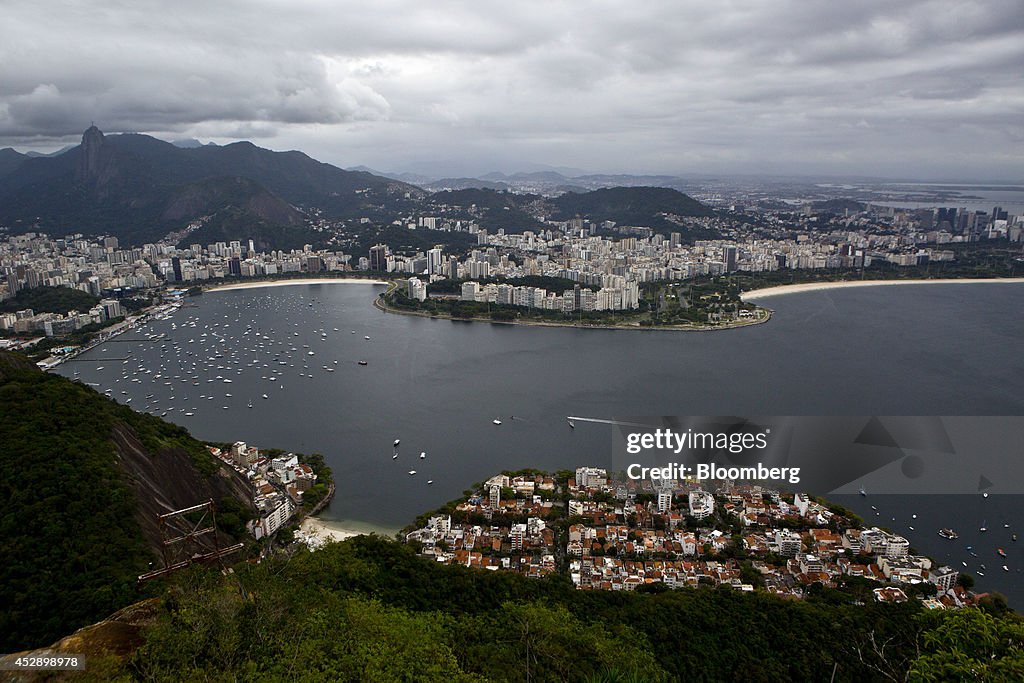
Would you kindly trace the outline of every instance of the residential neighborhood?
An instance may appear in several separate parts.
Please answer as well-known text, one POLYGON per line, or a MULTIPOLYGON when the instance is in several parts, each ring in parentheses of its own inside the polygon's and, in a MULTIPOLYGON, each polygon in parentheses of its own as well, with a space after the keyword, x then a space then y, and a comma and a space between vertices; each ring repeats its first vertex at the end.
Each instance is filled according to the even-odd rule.
POLYGON ((977 597, 959 580, 959 571, 912 552, 908 539, 878 526, 865 527, 853 513, 804 493, 786 493, 754 484, 720 481, 711 489, 687 480, 653 483, 611 476, 602 468, 584 467, 554 475, 532 471, 499 474, 476 486, 472 495, 451 504, 404 537, 424 556, 441 563, 521 573, 533 578, 564 571, 578 590, 648 590, 726 586, 745 592, 759 590, 796 600, 827 589, 851 591, 863 601, 902 602, 916 598, 932 608, 956 608, 975 603, 977 597))
POLYGON ((238 440, 227 450, 212 446, 207 446, 210 453, 247 481, 251 487, 252 501, 257 512, 256 516, 246 524, 247 529, 257 540, 271 536, 291 521, 302 507, 303 494, 317 484, 317 476, 310 465, 300 462, 297 455, 289 453, 269 458, 257 448, 238 440))

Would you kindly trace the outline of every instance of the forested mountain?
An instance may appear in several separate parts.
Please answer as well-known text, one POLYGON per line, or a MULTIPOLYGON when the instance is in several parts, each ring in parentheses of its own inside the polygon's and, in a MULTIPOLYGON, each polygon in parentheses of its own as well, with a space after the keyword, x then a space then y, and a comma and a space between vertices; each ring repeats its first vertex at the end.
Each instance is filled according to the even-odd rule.
POLYGON ((680 230, 679 226, 670 222, 666 217, 705 217, 713 215, 713 210, 675 189, 659 187, 613 187, 582 193, 565 193, 550 202, 556 209, 555 218, 566 219, 576 216, 585 217, 595 221, 610 220, 623 225, 649 226, 658 229, 680 230))
MULTIPOLYGON (((313 159, 300 151, 274 152, 245 141, 227 145, 177 145, 139 134, 104 135, 95 125, 84 132, 81 144, 57 156, 28 156, 9 149, 0 150, 0 222, 15 233, 37 230, 59 235, 75 232, 118 236, 125 245, 155 241, 201 218, 205 223, 186 243, 255 239, 260 249, 285 249, 326 240, 332 233, 314 233, 306 217, 340 220, 370 219, 349 229, 349 238, 413 215, 437 213, 445 219, 472 221, 487 229, 514 232, 543 229, 542 217, 565 221, 577 217, 596 222, 611 221, 619 225, 652 227, 660 233, 682 232, 687 240, 715 236, 714 231, 680 224, 682 218, 714 215, 711 209, 677 190, 661 187, 618 187, 567 193, 554 197, 499 191, 503 184, 454 180, 455 189, 429 194, 418 187, 360 170, 347 171, 313 159)), ((551 174, 525 174, 543 179, 551 174)))
POLYGON ((6 502, 0 514, 0 533, 4 557, 0 572, 0 651, 9 652, 45 643, 107 615, 145 595, 135 581, 156 560, 161 541, 156 515, 213 499, 224 511, 218 520, 222 533, 218 541, 225 546, 244 535, 243 519, 250 501, 246 485, 225 471, 207 451, 182 428, 146 414, 137 413, 83 385, 54 374, 43 373, 21 356, 0 350, 0 498, 6 502))
POLYGON ((84 133, 81 145, 58 156, 28 158, 11 150, 0 156, 0 222, 18 233, 36 229, 63 234, 72 230, 116 235, 132 245, 153 241, 195 219, 229 209, 264 225, 294 227, 302 224, 302 213, 293 207, 316 208, 334 217, 378 216, 391 211, 411 197, 424 194, 421 189, 367 173, 346 171, 314 160, 300 152, 273 152, 244 141, 229 145, 182 148, 146 135, 130 134, 106 136, 94 126, 84 133))
POLYGON ((0 178, 12 172, 30 157, 19 153, 15 150, 11 148, 4 148, 0 150, 0 178))
POLYGON ((469 187, 462 189, 437 192, 428 198, 438 208, 458 208, 460 217, 476 220, 481 226, 493 231, 499 229, 517 233, 526 230, 541 230, 548 227, 537 219, 542 217, 564 222, 577 217, 597 224, 610 220, 618 226, 640 226, 652 228, 659 233, 681 232, 688 240, 720 237, 715 230, 685 225, 685 218, 714 216, 714 212, 709 207, 674 189, 658 187, 620 187, 599 189, 587 192, 567 192, 556 197, 545 197, 536 194, 504 192, 486 188, 469 187))

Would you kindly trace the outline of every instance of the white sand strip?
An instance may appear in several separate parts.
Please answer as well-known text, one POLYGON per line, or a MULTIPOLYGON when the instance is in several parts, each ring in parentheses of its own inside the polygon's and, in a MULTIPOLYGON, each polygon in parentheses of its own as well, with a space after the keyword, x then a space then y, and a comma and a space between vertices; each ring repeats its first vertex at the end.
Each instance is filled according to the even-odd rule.
POLYGON ((855 287, 901 285, 947 284, 1024 283, 1024 278, 954 278, 942 279, 868 280, 807 283, 776 286, 742 293, 741 297, 744 301, 748 301, 788 294, 840 288, 855 287))

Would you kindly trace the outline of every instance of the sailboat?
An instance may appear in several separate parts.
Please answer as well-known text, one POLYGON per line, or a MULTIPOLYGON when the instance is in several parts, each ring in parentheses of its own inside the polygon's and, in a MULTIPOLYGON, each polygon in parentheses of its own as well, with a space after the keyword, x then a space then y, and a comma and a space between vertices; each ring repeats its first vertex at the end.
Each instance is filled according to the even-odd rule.
POLYGON ((986 522, 983 519, 983 522, 980 528, 979 527, 979 532, 987 532, 986 522))

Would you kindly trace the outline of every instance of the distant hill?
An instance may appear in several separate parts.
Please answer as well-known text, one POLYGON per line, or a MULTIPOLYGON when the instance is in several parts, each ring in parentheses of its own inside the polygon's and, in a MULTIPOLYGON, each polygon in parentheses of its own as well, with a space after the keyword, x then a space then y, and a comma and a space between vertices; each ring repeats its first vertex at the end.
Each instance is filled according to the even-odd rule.
MULTIPOLYGON (((153 241, 193 220, 228 208, 254 222, 279 227, 298 227, 303 221, 295 207, 315 207, 332 217, 382 217, 402 206, 407 198, 425 194, 417 187, 363 172, 350 172, 313 160, 301 152, 275 152, 244 142, 223 146, 209 145, 181 147, 144 135, 130 134, 106 136, 94 126, 85 132, 80 145, 56 157, 26 158, 22 155, 5 153, 0 161, 0 221, 17 233, 37 229, 59 234, 69 231, 112 234, 131 244, 153 241)), ((249 235, 235 234, 235 240, 249 235)))
POLYGON ((0 651, 9 652, 47 643, 76 628, 92 622, 144 596, 135 579, 155 561, 162 538, 156 520, 158 514, 213 499, 220 505, 219 529, 233 531, 218 540, 224 546, 243 536, 248 500, 247 486, 221 466, 186 430, 149 415, 137 413, 83 385, 54 374, 43 373, 20 355, 0 351, 0 495, 6 504, 0 514, 4 559, 0 566, 0 651))
POLYGON ((674 217, 705 217, 715 215, 710 208, 676 190, 659 187, 614 187, 595 190, 584 194, 566 193, 548 202, 556 209, 552 217, 564 220, 579 216, 594 221, 610 220, 620 225, 652 227, 658 232, 686 231, 670 219, 674 217))
POLYGON ((188 149, 200 147, 205 145, 212 146, 217 146, 216 143, 211 142, 205 143, 193 138, 191 139, 184 139, 171 141, 171 144, 179 148, 188 149))
POLYGON ((25 309, 31 309, 36 313, 47 312, 64 314, 72 310, 80 312, 87 311, 98 303, 100 298, 80 290, 62 286, 58 287, 44 286, 20 290, 15 296, 0 302, 0 312, 14 312, 25 309))
POLYGON ((11 148, 4 148, 0 150, 0 182, 2 182, 2 178, 15 170, 25 161, 31 157, 22 154, 11 148))
POLYGON ((58 156, 74 148, 76 145, 67 145, 53 152, 45 153, 32 150, 25 153, 25 155, 32 158, 39 157, 53 157, 58 156))
POLYGON ((535 195, 514 194, 483 188, 470 187, 462 189, 437 192, 430 196, 430 202, 441 207, 458 208, 458 215, 462 218, 476 221, 480 226, 493 231, 500 229, 517 233, 526 230, 539 230, 547 227, 538 220, 532 208, 540 198, 535 195))
POLYGON ((866 210, 866 204, 850 199, 839 198, 813 202, 811 205, 812 209, 818 212, 827 213, 843 214, 845 211, 860 212, 866 210))
POLYGON ((420 184, 426 189, 434 191, 456 190, 469 189, 489 189, 499 191, 506 191, 511 188, 507 183, 476 178, 445 178, 420 184))
MULTIPOLYGON (((463 189, 435 192, 428 200, 439 207, 461 207, 463 217, 475 219, 482 227, 493 230, 503 229, 509 232, 544 229, 545 225, 537 219, 542 216, 565 221, 579 216, 593 222, 612 221, 618 225, 651 227, 658 233, 683 232, 689 240, 719 237, 715 230, 686 228, 674 221, 687 217, 714 216, 713 210, 677 190, 659 187, 617 187, 600 189, 588 192, 569 192, 553 198, 535 194, 505 192, 484 188, 468 187, 463 189)), ((549 178, 551 173, 537 174, 549 178)))

